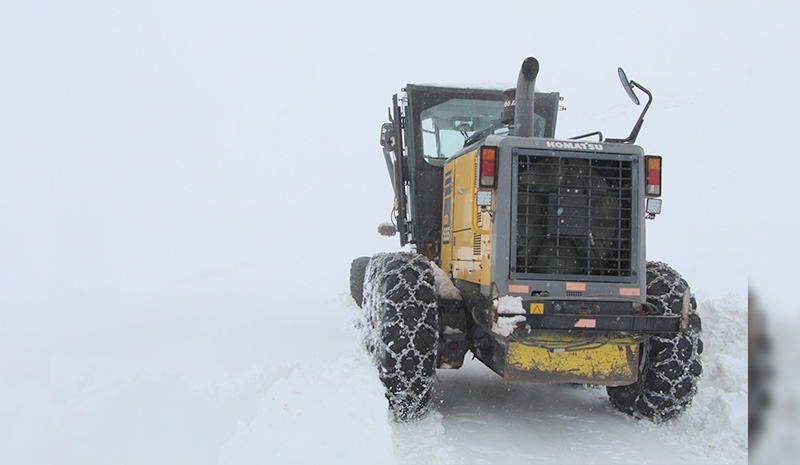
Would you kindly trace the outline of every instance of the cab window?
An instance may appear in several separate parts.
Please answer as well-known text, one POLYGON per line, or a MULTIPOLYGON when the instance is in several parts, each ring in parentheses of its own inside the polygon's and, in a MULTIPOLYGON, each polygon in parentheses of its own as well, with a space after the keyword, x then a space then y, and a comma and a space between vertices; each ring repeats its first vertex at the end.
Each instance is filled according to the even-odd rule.
POLYGON ((447 158, 453 155, 463 148, 466 139, 477 132, 487 129, 492 124, 498 129, 502 127, 500 120, 503 107, 503 101, 497 101, 462 99, 455 98, 444 102, 423 111, 420 116, 421 120, 423 155, 426 161, 437 166, 443 166, 447 158))
MULTIPOLYGON (((423 154, 424 158, 428 163, 438 166, 444 166, 447 159, 461 150, 469 137, 494 125, 496 134, 508 134, 508 128, 501 124, 502 101, 464 99, 454 98, 427 109, 420 114, 422 135, 423 154)), ((536 114, 535 123, 535 136, 542 137, 544 130, 544 119, 536 114)))

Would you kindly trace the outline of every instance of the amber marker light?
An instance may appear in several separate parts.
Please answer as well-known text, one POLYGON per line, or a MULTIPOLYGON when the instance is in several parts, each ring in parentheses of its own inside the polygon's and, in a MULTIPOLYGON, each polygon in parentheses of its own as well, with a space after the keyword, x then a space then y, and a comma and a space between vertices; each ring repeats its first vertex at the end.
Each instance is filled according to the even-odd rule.
POLYGON ((662 160, 660 156, 645 156, 647 169, 646 174, 646 190, 647 196, 657 197, 661 195, 662 169, 661 160, 662 160))
POLYGON ((486 188, 492 188, 496 187, 496 153, 497 149, 494 147, 481 147, 478 163, 479 171, 479 187, 486 188))

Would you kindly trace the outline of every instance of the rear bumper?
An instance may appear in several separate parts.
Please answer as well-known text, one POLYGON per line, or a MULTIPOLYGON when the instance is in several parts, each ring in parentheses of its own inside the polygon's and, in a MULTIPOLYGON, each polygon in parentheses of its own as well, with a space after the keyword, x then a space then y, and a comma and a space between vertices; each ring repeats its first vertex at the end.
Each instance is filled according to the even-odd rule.
POLYGON ((617 298, 580 298, 561 297, 545 299, 523 299, 522 306, 526 320, 524 327, 531 330, 570 330, 616 332, 629 332, 649 334, 680 332, 682 328, 683 315, 666 316, 655 314, 659 310, 649 303, 633 300, 621 300, 617 298))
POLYGON ((542 314, 540 315, 526 315, 527 325, 533 330, 572 330, 595 331, 617 331, 643 333, 647 334, 654 333, 680 332, 681 316, 622 315, 586 315, 564 314, 542 314))

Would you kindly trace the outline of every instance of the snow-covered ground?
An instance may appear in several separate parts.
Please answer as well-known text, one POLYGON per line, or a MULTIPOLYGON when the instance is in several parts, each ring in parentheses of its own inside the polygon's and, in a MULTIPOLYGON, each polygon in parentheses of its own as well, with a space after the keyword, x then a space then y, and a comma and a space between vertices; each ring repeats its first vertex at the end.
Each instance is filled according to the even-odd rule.
POLYGON ((437 412, 417 423, 394 424, 388 420, 387 405, 375 371, 359 346, 360 336, 354 325, 360 310, 346 293, 319 302, 320 311, 299 298, 283 302, 283 317, 273 311, 264 319, 257 313, 259 296, 232 298, 227 305, 206 295, 199 298, 190 287, 149 298, 148 317, 105 326, 105 335, 96 332, 101 301, 114 296, 81 296, 81 301, 91 303, 82 314, 95 325, 61 321, 66 338, 52 364, 52 463, 65 464, 127 464, 395 463, 399 464, 572 463, 746 463, 747 457, 746 309, 737 298, 700 302, 700 312, 706 326, 719 329, 705 334, 705 370, 694 405, 683 417, 661 427, 617 412, 608 401, 603 388, 562 385, 506 384, 477 360, 469 360, 461 370, 439 370, 436 383, 437 412), (224 337, 229 328, 237 330, 237 338, 212 340, 212 329, 224 337), (160 334, 196 333, 196 339, 160 338, 160 334), (186 306, 196 307, 197 320, 186 320, 186 306), (304 312, 313 312, 316 318, 302 318, 304 312), (259 360, 246 368, 242 360, 259 360))

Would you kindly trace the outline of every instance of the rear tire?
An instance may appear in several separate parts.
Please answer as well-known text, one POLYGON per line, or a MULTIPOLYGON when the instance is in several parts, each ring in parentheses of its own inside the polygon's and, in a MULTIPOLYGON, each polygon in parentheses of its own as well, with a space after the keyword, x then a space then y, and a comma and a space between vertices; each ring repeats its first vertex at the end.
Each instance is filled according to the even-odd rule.
POLYGON ((423 416, 430 408, 437 357, 438 331, 438 314, 434 286, 434 275, 428 260, 422 256, 410 253, 377 254, 369 261, 364 288, 364 306, 367 311, 368 346, 379 372, 379 376, 385 387, 389 406, 396 421, 412 420, 423 416))
POLYGON ((764 415, 772 403, 771 392, 771 385, 774 374, 771 357, 772 353, 772 343, 767 330, 765 316, 755 295, 751 290, 748 296, 748 421, 748 436, 751 445, 760 441, 762 432, 764 428, 764 415))
POLYGON ((359 257, 352 261, 350 269, 350 294, 359 307, 363 307, 363 292, 366 270, 370 260, 370 257, 359 257))
MULTIPOLYGON (((658 423, 673 418, 688 407, 697 391, 697 382, 702 372, 700 357, 703 347, 700 337, 701 329, 701 319, 696 313, 696 300, 691 296, 689 306, 689 326, 687 331, 673 335, 655 335, 642 345, 642 367, 639 379, 636 383, 626 386, 606 388, 613 405, 623 412, 636 416, 644 416, 658 423)), ((675 270, 660 262, 649 262, 647 266, 647 301, 657 306, 662 315, 681 315, 684 295, 689 286, 675 270)))

